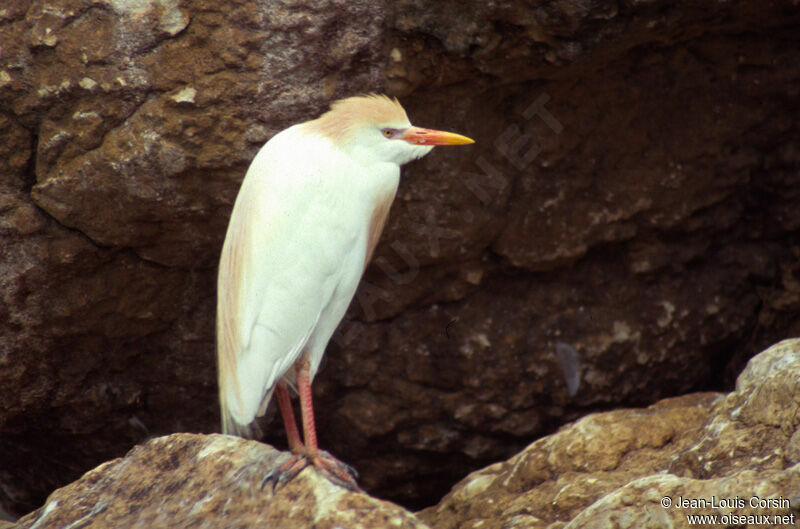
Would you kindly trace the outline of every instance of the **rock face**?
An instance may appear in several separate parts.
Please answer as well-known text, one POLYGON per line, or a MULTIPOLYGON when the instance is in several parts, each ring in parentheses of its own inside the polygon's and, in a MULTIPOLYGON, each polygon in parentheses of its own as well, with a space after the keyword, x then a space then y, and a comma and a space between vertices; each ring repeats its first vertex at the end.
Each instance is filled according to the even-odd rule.
POLYGON ((19 521, 16 529, 68 527, 72 524, 95 529, 105 528, 182 527, 205 528, 234 527, 326 528, 345 527, 357 529, 397 528, 402 529, 427 529, 425 525, 405 510, 388 502, 377 500, 363 493, 353 493, 331 483, 311 468, 306 469, 290 482, 274 491, 269 486, 261 491, 260 485, 264 475, 287 455, 260 443, 222 435, 175 434, 153 440, 132 450, 126 457, 108 462, 87 473, 79 480, 53 493, 42 507, 19 521))
POLYGON ((687 516, 717 516, 719 526, 792 526, 796 523, 800 494, 800 340, 785 340, 752 359, 738 380, 735 391, 726 395, 716 393, 694 394, 662 401, 644 410, 622 410, 591 415, 533 444, 512 458, 467 476, 437 505, 418 514, 435 529, 470 528, 496 529, 510 527, 568 529, 604 527, 693 527, 687 516), (723 515, 743 517, 724 521, 723 515))
MULTIPOLYGON (((291 123, 314 117, 334 98, 376 89, 399 95, 415 123, 463 132, 478 141, 472 149, 435 153, 407 168, 381 244, 316 382, 321 442, 360 470, 366 489, 413 506, 432 504, 466 472, 515 453, 535 438, 589 411, 625 404, 647 404, 696 389, 723 389, 758 348, 800 331, 799 209, 800 139, 800 56, 797 2, 720 1, 709 7, 687 2, 485 2, 211 1, 18 0, 0 8, 0 381, 0 502, 18 514, 40 506, 49 492, 155 433, 217 430, 213 335, 215 268, 231 204, 250 160, 264 140, 291 123), (561 342, 580 353, 581 386, 570 398, 554 351, 561 342)), ((274 425, 267 440, 282 444, 282 430, 274 425)))

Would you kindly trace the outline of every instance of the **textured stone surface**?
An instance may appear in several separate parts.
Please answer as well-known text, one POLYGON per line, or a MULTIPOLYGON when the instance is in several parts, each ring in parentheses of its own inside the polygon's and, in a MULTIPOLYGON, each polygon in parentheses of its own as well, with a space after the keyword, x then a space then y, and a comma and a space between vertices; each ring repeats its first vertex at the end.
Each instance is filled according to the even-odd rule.
MULTIPOLYGON (((400 96, 415 123, 465 132, 478 141, 470 150, 437 152, 407 168, 374 264, 316 382, 322 444, 358 468, 369 491, 413 505, 431 505, 466 472, 511 455, 535 438, 589 411, 652 401, 689 391, 729 387, 749 356, 784 336, 800 334, 799 170, 800 166, 798 8, 795 2, 722 1, 707 7, 688 2, 435 2, 171 1, 21 0, 0 5, 0 381, 0 502, 18 514, 39 506, 49 492, 155 433, 217 429, 213 342, 215 265, 233 198, 252 155, 275 131, 318 114, 332 98, 380 89, 400 96), (569 397, 554 352, 558 343, 570 344, 581 355, 581 387, 569 397)), ((284 443, 278 424, 268 427, 270 443, 284 443)))
POLYGON ((17 529, 63 527, 79 523, 84 527, 220 527, 334 527, 475 528, 498 529, 512 527, 566 529, 605 527, 692 527, 687 515, 738 516, 736 520, 714 522, 719 525, 750 527, 791 525, 800 499, 800 451, 796 443, 800 430, 800 339, 782 341, 751 360, 731 394, 699 393, 665 400, 645 409, 630 409, 592 414, 532 444, 518 455, 467 476, 437 505, 414 515, 393 504, 331 484, 313 468, 307 468, 293 481, 276 489, 259 489, 263 477, 288 456, 264 444, 223 435, 176 434, 151 440, 121 458, 100 465, 75 482, 52 493, 42 507, 18 521, 17 529))
MULTIPOLYGON (((59 75, 50 86, 40 79, 38 106, 66 97, 73 100, 47 113, 40 125, 33 196, 36 203, 60 222, 82 232, 99 245, 132 248, 144 259, 184 268, 213 266, 239 176, 230 167, 246 168, 255 149, 273 133, 290 124, 302 110, 319 109, 339 91, 355 91, 378 82, 381 8, 336 1, 318 3, 313 12, 288 2, 284 9, 269 9, 266 4, 243 2, 233 8, 223 21, 210 3, 197 3, 191 12, 169 0, 159 2, 92 4, 48 9, 39 19, 35 3, 27 15, 35 20, 33 28, 53 36, 55 57, 39 75, 59 75), (99 213, 112 205, 113 217, 99 213), (165 32, 165 22, 176 25, 165 32), (87 44, 87 28, 93 35, 87 44)), ((15 87, 17 78, 12 74, 10 84, 15 87)))
POLYGON ((157 438, 137 447, 126 456, 103 464, 87 473, 79 480, 53 493, 42 507, 19 521, 17 528, 62 528, 76 524, 88 528, 190 527, 197 528, 237 527, 242 528, 279 527, 288 529, 314 527, 324 528, 347 527, 355 529, 387 528, 423 529, 427 527, 404 509, 361 493, 350 492, 331 483, 312 468, 307 468, 289 483, 273 491, 271 486, 260 489, 263 476, 288 456, 264 444, 221 435, 174 434, 170 436, 157 438))
POLYGON ((435 529, 462 528, 500 529, 510 527, 542 528, 645 527, 691 527, 687 515, 717 515, 719 526, 781 526, 796 518, 800 491, 800 451, 796 450, 800 421, 800 339, 783 341, 752 359, 739 378, 734 392, 725 395, 716 393, 694 394, 662 401, 646 409, 615 411, 590 415, 533 444, 506 462, 494 464, 463 479, 439 504, 418 514, 435 529), (739 516, 768 516, 769 524, 762 521, 723 522, 720 517, 732 514, 739 516), (714 505, 684 505, 681 501, 705 500, 714 505), (666 497, 672 507, 661 506, 666 497), (759 499, 774 500, 765 505, 759 499))

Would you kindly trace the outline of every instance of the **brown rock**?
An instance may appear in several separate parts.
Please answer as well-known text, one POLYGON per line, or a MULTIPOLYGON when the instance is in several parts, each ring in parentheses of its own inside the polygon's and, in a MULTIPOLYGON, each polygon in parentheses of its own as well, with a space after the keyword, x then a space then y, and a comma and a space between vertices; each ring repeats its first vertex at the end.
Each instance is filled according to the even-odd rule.
MULTIPOLYGON (((215 267, 231 204, 249 161, 263 142, 285 126, 317 115, 333 98, 376 89, 399 95, 415 123, 465 132, 479 141, 470 149, 437 152, 407 169, 375 259, 315 385, 323 445, 357 466, 369 491, 417 506, 433 504, 463 474, 514 453, 530 442, 589 411, 650 402, 691 391, 729 388, 748 357, 767 344, 800 331, 800 267, 797 250, 800 168, 798 13, 796 2, 721 1, 710 7, 684 2, 434 2, 320 2, 18 0, 0 9, 0 501, 17 514, 39 507, 48 493, 156 433, 218 429, 213 338, 215 267), (568 395, 554 350, 563 342, 579 352, 581 385, 575 397, 568 395)), ((270 442, 283 443, 278 424, 268 427, 270 442)))
POLYGON ((789 521, 797 507, 789 502, 800 493, 800 461, 796 447, 800 417, 800 339, 782 341, 751 360, 737 382, 737 390, 727 395, 706 393, 665 400, 643 410, 622 410, 590 415, 533 444, 509 460, 475 472, 457 484, 441 503, 419 513, 419 517, 437 529, 472 527, 588 528, 601 527, 691 527, 687 515, 718 515, 720 525, 761 525, 780 526, 775 517, 789 521), (732 513, 745 519, 722 521, 721 517, 732 513))
POLYGON ((287 455, 260 443, 222 435, 177 434, 154 439, 135 448, 123 458, 107 462, 88 472, 79 480, 50 494, 44 506, 18 521, 17 528, 61 528, 76 524, 86 528, 181 527, 205 528, 234 527, 328 528, 345 527, 365 529, 394 527, 410 529, 427 527, 407 511, 391 503, 374 499, 362 493, 354 493, 333 484, 311 467, 304 470, 295 479, 273 491, 270 485, 261 490, 262 479, 275 465, 279 465, 287 455))

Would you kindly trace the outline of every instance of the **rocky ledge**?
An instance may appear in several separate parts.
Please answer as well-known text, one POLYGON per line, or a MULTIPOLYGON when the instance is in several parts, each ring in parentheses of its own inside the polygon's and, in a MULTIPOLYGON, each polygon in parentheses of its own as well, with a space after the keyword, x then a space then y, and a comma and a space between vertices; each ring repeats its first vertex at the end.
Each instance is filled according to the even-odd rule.
MULTIPOLYGON (((662 399, 699 391, 730 391, 749 357, 781 339, 800 335, 800 10, 798 0, 722 0, 715 2, 648 0, 349 1, 345 0, 0 0, 0 506, 17 517, 40 506, 53 491, 150 438, 174 432, 214 433, 219 426, 214 350, 216 266, 233 201, 248 166, 262 144, 283 128, 316 117, 336 98, 374 91, 398 96, 415 124, 461 132, 477 140, 470 148, 438 151, 407 166, 373 263, 314 383, 320 437, 331 451, 360 469, 364 489, 415 509, 435 504, 463 475, 514 455, 535 440, 591 412, 654 404, 662 399), (556 352, 563 343, 580 354, 580 386, 574 394, 567 388, 556 352)), ((284 442, 279 424, 265 425, 267 443, 284 442)))
POLYGON ((702 393, 664 400, 645 409, 629 409, 589 415, 534 443, 514 457, 471 474, 459 483, 438 505, 413 514, 396 505, 337 487, 309 468, 277 491, 259 487, 264 475, 285 456, 266 444, 220 435, 176 434, 151 440, 133 449, 127 456, 102 464, 75 482, 52 493, 43 506, 19 521, 17 528, 79 527, 83 528, 172 527, 304 527, 482 529, 690 527, 690 516, 717 516, 719 526, 789 526, 795 521, 800 499, 800 339, 782 341, 750 360, 732 393, 702 393))

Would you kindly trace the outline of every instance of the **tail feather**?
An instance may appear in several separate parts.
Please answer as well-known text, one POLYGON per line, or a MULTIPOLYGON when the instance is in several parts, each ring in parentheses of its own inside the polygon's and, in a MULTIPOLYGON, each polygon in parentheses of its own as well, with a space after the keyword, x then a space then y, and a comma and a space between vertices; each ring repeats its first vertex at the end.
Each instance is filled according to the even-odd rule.
POLYGON ((222 429, 223 434, 233 435, 249 439, 257 439, 261 437, 263 433, 258 425, 258 421, 255 420, 248 424, 241 424, 237 422, 226 408, 223 405, 221 409, 222 429))
POLYGON ((222 433, 241 437, 249 439, 259 439, 263 437, 263 431, 259 424, 259 418, 266 414, 274 388, 265 394, 256 416, 248 423, 244 424, 236 420, 222 395, 220 400, 222 433))

